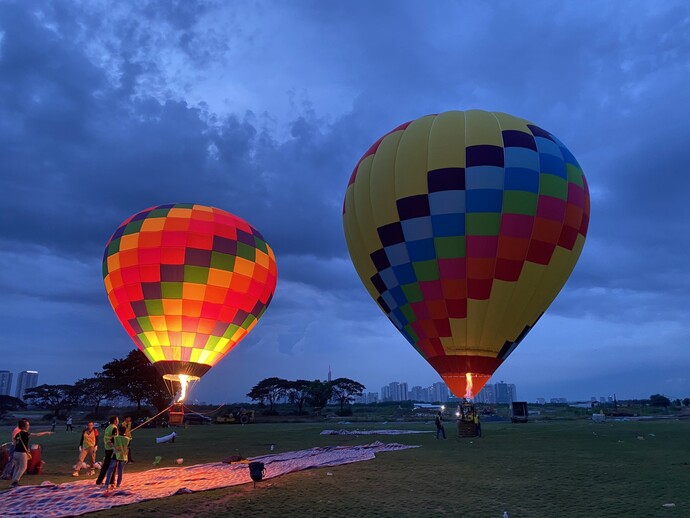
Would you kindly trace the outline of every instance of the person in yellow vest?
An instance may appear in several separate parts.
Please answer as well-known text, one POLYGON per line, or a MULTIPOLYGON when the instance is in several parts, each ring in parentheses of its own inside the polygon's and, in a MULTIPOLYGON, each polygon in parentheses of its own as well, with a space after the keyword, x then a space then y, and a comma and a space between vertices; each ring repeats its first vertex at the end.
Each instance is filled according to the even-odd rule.
MULTIPOLYGON (((96 485, 101 485, 109 468, 113 454, 114 443, 113 440, 118 433, 119 418, 116 416, 110 416, 109 424, 104 433, 104 443, 105 457, 96 481, 96 485)), ((106 485, 110 483, 110 480, 107 480, 106 485)))
POLYGON ((125 436, 126 427, 122 424, 119 429, 119 434, 113 438, 114 446, 114 457, 109 466, 106 478, 110 483, 108 489, 115 489, 115 470, 117 470, 117 487, 120 487, 122 481, 124 468, 128 459, 127 455, 129 442, 129 438, 125 436))
POLYGON ((479 437, 482 437, 481 426, 480 418, 478 413, 475 410, 473 418, 477 433, 479 437))
POLYGON ((96 460, 97 442, 99 434, 93 422, 88 422, 87 427, 82 432, 79 445, 79 456, 72 475, 74 477, 78 477, 81 469, 84 464, 84 460, 88 457, 91 465, 88 475, 93 475, 95 471, 96 460))

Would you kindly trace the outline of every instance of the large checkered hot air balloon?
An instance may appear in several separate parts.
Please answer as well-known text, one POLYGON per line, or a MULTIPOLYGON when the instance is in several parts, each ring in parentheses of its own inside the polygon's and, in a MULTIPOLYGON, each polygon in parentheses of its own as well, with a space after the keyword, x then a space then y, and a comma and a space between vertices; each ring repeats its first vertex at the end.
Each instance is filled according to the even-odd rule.
POLYGON ((146 209, 128 218, 121 224, 107 243, 103 259, 103 276, 108 298, 121 323, 137 346, 153 364, 164 378, 175 381, 197 380, 228 353, 256 324, 271 301, 277 281, 277 271, 274 253, 258 231, 241 218, 220 209, 194 204, 166 204, 146 209))
POLYGON ((343 210, 344 230, 351 258, 364 285, 393 324, 442 377, 457 397, 473 397, 531 329, 565 284, 582 250, 588 226, 590 207, 588 188, 584 175, 572 153, 553 135, 528 121, 505 114, 473 110, 448 112, 423 117, 400 126, 381 138, 362 156, 348 183, 343 210))

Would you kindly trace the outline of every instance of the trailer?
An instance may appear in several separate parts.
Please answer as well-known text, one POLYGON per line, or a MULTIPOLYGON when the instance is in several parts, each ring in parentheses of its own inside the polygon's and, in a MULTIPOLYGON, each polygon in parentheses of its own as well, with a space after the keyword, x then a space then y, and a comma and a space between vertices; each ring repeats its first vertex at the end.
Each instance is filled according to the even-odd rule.
POLYGON ((528 413, 527 402, 515 402, 515 401, 511 403, 511 422, 516 423, 524 423, 528 422, 528 413))

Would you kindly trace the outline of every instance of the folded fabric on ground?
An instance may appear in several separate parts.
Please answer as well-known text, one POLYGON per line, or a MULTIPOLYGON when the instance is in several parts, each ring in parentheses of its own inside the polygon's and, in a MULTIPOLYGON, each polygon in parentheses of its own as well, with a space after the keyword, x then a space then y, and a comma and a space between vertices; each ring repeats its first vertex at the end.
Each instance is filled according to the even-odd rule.
POLYGON ((155 439, 157 444, 169 442, 174 442, 176 437, 176 432, 172 432, 171 434, 161 437, 155 439))
MULTIPOLYGON (((104 486, 96 486, 94 479, 56 485, 48 483, 38 486, 22 486, 0 494, 0 517, 60 517, 75 516, 123 505, 180 494, 232 486, 251 482, 247 464, 228 464, 217 462, 186 467, 162 468, 135 473, 125 473, 122 487, 105 493, 104 486)), ((266 471, 264 480, 305 469, 339 465, 373 459, 377 453, 418 447, 393 443, 387 444, 377 441, 368 445, 356 446, 339 446, 310 449, 252 458, 265 464, 266 471)))
POLYGON ((319 435, 391 435, 414 434, 425 433, 434 433, 434 430, 392 430, 388 429, 372 430, 349 430, 342 429, 338 430, 323 430, 319 435))

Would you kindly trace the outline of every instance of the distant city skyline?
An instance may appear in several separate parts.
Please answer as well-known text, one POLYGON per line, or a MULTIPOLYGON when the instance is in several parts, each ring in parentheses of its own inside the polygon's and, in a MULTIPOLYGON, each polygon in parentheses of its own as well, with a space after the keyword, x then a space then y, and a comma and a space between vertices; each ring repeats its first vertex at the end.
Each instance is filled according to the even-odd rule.
POLYGON ((0 370, 0 395, 10 395, 11 388, 13 376, 12 372, 5 370, 0 370))
POLYGON ((23 400, 26 390, 38 386, 38 380, 39 372, 31 370, 23 371, 18 373, 15 392, 15 397, 23 400))

